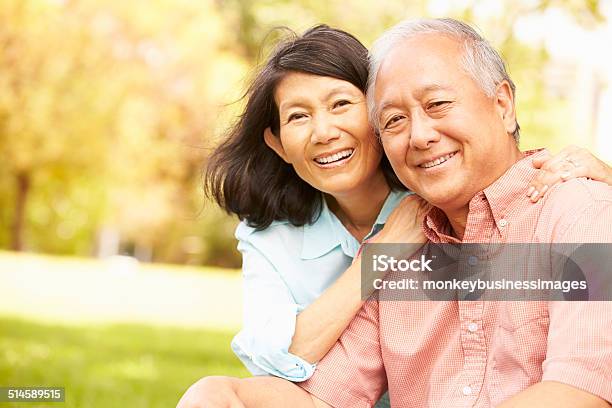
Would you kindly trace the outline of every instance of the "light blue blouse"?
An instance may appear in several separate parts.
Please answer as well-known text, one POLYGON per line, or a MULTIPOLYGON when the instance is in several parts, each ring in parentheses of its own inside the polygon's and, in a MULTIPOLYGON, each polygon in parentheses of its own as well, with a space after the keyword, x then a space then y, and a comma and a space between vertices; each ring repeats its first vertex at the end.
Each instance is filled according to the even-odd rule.
MULTIPOLYGON (((237 228, 235 236, 239 240, 238 249, 242 254, 243 260, 242 272, 243 276, 244 314, 243 328, 234 338, 231 344, 232 349, 253 375, 273 375, 295 382, 304 381, 312 376, 316 366, 288 352, 295 329, 296 315, 307 307, 349 267, 359 248, 360 244, 329 209, 324 201, 320 217, 312 224, 296 227, 287 222, 274 222, 264 230, 258 231, 241 222, 237 228)), ((396 206, 409 192, 390 192, 366 240, 382 228, 389 215, 396 206)))

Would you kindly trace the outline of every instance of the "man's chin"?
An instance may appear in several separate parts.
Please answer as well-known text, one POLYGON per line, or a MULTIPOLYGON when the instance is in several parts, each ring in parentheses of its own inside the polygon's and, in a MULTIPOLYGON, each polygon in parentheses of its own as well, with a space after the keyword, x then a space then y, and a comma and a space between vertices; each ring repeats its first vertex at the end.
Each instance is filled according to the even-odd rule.
POLYGON ((434 206, 443 209, 447 209, 456 207, 462 200, 463 193, 462 195, 460 189, 452 188, 441 188, 433 190, 429 189, 425 191, 421 194, 417 193, 429 203, 434 206))

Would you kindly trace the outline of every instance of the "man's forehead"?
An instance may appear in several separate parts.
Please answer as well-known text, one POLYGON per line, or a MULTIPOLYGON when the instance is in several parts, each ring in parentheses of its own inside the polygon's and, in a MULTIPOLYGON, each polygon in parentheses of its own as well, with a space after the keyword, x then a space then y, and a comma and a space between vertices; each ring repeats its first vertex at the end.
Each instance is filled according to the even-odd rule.
POLYGON ((406 91, 408 87, 415 96, 426 92, 454 90, 456 79, 465 74, 461 64, 461 58, 463 50, 459 41, 446 35, 423 34, 404 40, 398 41, 395 45, 383 59, 377 74, 375 96, 378 101, 384 94, 406 91))
POLYGON ((428 70, 444 61, 446 66, 451 67, 459 66, 464 50, 460 41, 447 35, 431 34, 422 34, 406 39, 397 41, 392 47, 382 61, 380 66, 378 76, 383 75, 388 72, 392 72, 402 68, 412 68, 416 71, 427 68, 428 70))
POLYGON ((425 32, 410 36, 406 38, 397 40, 389 51, 388 56, 396 52, 403 52, 408 53, 412 52, 416 53, 424 51, 434 53, 443 53, 461 52, 463 49, 464 40, 458 37, 449 34, 437 32, 429 33, 425 32))

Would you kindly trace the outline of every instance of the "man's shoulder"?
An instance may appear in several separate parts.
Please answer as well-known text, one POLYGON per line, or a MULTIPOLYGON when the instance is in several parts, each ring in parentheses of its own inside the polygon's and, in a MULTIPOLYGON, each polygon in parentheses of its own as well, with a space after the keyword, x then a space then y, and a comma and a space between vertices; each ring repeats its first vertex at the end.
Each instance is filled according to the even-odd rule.
POLYGON ((605 205, 612 202, 612 187, 605 183, 584 178, 576 178, 553 186, 545 197, 544 207, 551 207, 573 211, 589 206, 600 204, 605 205))
POLYGON ((547 238, 556 241, 574 240, 583 238, 588 242, 594 239, 610 239, 607 233, 605 237, 600 235, 605 232, 599 227, 608 227, 612 222, 612 187, 604 183, 583 178, 577 178, 558 184, 551 188, 544 198, 539 219, 541 226, 546 225, 546 229, 552 236, 547 238), (566 234, 569 230, 574 231, 570 237, 566 234))

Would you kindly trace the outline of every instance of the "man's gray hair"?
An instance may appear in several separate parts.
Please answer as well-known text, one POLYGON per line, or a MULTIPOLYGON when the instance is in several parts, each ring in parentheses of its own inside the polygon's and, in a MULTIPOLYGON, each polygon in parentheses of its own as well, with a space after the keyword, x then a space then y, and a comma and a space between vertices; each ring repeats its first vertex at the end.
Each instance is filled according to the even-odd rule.
MULTIPOLYGON (((382 62, 387 55, 402 41, 421 34, 437 34, 446 35, 456 39, 464 44, 465 49, 461 61, 461 65, 465 70, 482 89, 488 97, 495 96, 496 87, 505 79, 509 84, 514 98, 515 92, 515 85, 508 74, 503 60, 497 51, 480 35, 468 24, 449 18, 440 19, 426 19, 404 20, 388 30, 373 44, 370 53, 370 64, 367 97, 371 123, 378 130, 378 112, 374 102, 374 91, 376 83, 376 78, 382 62)), ((518 144, 520 127, 517 121, 513 136, 518 144)))

